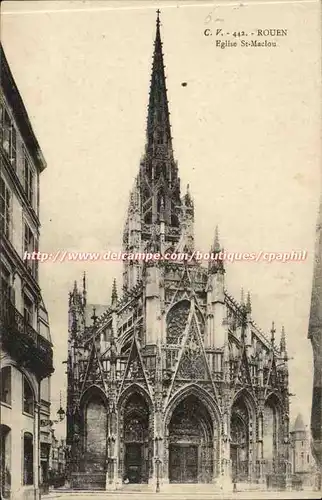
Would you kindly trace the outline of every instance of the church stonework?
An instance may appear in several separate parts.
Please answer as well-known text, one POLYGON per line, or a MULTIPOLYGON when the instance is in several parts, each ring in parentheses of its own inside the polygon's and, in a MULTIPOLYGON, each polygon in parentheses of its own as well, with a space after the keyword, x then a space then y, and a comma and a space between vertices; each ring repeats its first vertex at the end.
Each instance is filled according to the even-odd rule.
MULTIPOLYGON (((193 258, 180 261, 129 261, 124 263, 122 298, 118 297, 115 280, 113 285, 111 304, 97 317, 95 309, 89 325, 87 320, 89 308, 85 280, 82 291, 75 285, 69 299, 69 314, 67 432, 69 480, 72 488, 117 489, 128 483, 147 483, 158 489, 174 483, 204 483, 221 485, 233 482, 265 483, 268 479, 285 485, 290 471, 288 363, 285 334, 283 329, 278 347, 275 343, 275 329, 273 324, 269 340, 252 321, 250 294, 238 303, 226 292, 224 263, 215 259, 205 267, 193 258)), ((152 252, 186 253, 191 256, 194 250, 194 202, 188 189, 182 198, 177 164, 173 154, 159 21, 159 15, 157 21, 149 101, 145 150, 130 198, 128 214, 123 236, 123 250, 131 253, 152 252)), ((217 255, 221 251, 217 229, 211 251, 217 255)))

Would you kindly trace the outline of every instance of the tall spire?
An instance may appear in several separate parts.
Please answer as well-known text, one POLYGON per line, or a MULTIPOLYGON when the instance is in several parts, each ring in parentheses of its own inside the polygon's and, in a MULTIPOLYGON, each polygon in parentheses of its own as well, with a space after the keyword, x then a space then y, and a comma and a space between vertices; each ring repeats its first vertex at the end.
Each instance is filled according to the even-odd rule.
POLYGON ((147 149, 151 154, 156 153, 160 148, 165 151, 172 157, 172 144, 168 105, 166 83, 163 58, 161 37, 160 30, 160 20, 159 16, 160 12, 158 9, 157 13, 156 30, 153 59, 151 80, 149 100, 147 124, 147 149))

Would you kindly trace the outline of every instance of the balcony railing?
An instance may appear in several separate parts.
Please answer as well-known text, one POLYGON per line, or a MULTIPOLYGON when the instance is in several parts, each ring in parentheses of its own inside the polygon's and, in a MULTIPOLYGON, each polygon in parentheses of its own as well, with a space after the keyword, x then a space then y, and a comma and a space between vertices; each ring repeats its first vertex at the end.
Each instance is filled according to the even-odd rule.
POLYGON ((19 359, 27 367, 30 363, 30 369, 33 369, 39 376, 44 377, 50 375, 53 371, 53 353, 52 344, 38 333, 25 319, 22 315, 6 297, 2 296, 1 299, 0 312, 1 338, 4 345, 15 359, 19 359))

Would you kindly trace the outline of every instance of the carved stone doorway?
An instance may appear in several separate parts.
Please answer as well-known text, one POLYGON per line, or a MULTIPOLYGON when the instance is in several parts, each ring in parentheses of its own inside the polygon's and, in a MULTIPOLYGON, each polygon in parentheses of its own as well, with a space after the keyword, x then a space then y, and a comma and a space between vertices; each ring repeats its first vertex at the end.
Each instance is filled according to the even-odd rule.
POLYGON ((232 468, 232 479, 238 481, 247 481, 249 474, 249 418, 248 411, 242 400, 238 400, 233 406, 231 420, 231 431, 230 456, 232 468))
POLYGON ((147 483, 149 478, 149 457, 150 453, 149 424, 149 409, 143 397, 135 393, 127 401, 124 417, 124 431, 123 480, 124 483, 147 483))
POLYGON ((169 448, 169 481, 172 483, 203 483, 212 482, 213 474, 213 456, 214 452, 213 441, 213 426, 211 418, 207 409, 203 403, 194 395, 190 395, 178 404, 173 413, 170 421, 168 430, 169 448))

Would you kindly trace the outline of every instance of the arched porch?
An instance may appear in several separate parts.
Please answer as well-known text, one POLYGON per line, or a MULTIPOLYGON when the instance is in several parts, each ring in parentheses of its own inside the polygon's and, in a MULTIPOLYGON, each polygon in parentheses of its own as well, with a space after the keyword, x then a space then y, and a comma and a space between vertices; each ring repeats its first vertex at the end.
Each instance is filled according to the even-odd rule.
POLYGON ((108 453, 107 446, 108 424, 108 410, 106 397, 102 390, 94 386, 86 391, 82 398, 81 403, 82 427, 83 427, 82 438, 82 453, 80 465, 80 470, 89 474, 93 474, 97 473, 106 474, 107 455, 108 453))
POLYGON ((196 389, 190 388, 179 395, 171 402, 166 413, 164 437, 163 483, 211 483, 217 474, 219 457, 219 435, 220 429, 219 420, 215 409, 210 401, 210 397, 200 388, 196 389))
POLYGON ((256 407, 254 402, 250 395, 245 391, 241 391, 234 400, 231 408, 230 421, 230 453, 231 475, 233 481, 240 482, 247 482, 252 480, 255 474, 256 452, 256 439, 253 435, 253 429, 256 433, 256 407))
POLYGON ((143 391, 139 391, 134 387, 121 398, 121 403, 119 406, 119 428, 118 432, 119 438, 119 481, 125 484, 129 483, 136 484, 148 483, 152 476, 153 470, 152 458, 153 456, 153 420, 150 401, 143 391))

